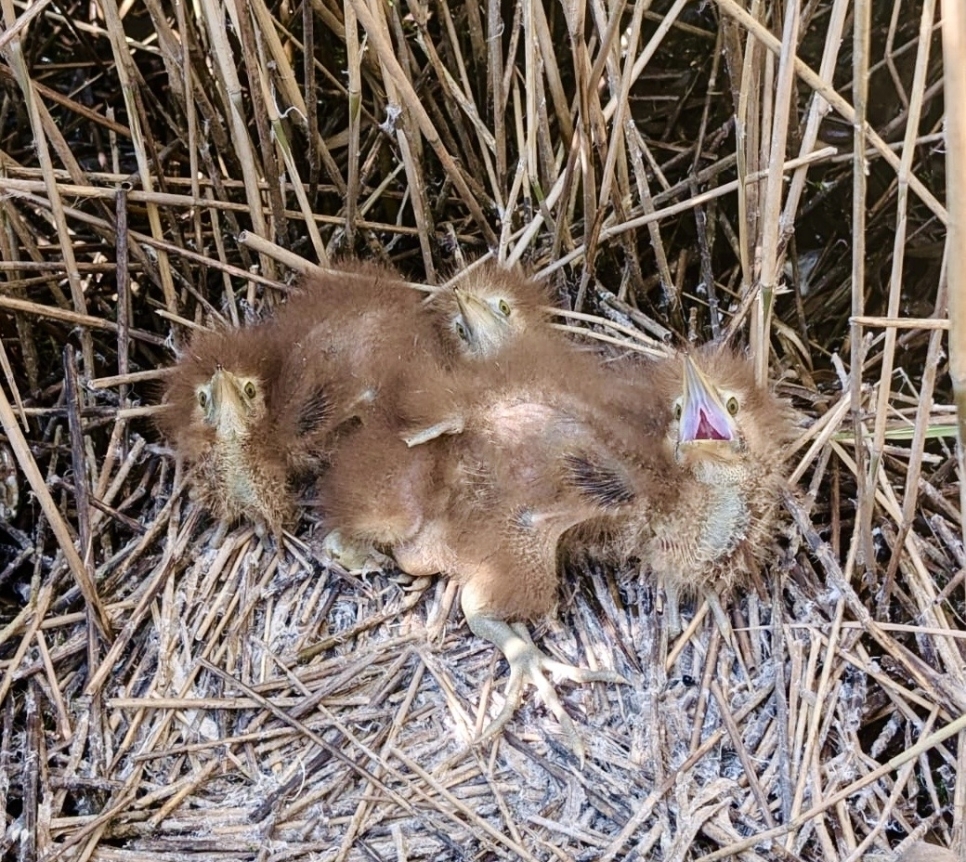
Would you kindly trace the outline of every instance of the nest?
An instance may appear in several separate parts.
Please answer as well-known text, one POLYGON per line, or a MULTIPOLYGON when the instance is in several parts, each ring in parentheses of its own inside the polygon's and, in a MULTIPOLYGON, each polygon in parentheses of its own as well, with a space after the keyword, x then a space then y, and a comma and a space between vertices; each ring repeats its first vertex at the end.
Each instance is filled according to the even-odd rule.
POLYGON ((964 561, 952 395, 944 367, 946 204, 966 183, 944 172, 940 26, 935 4, 668 2, 626 4, 305 2, 67 3, 5 6, 0 42, 0 419, 0 796, 5 817, 0 852, 21 859, 147 860, 752 859, 894 859, 925 841, 964 851, 964 561), (256 320, 282 301, 295 273, 348 255, 389 261, 413 281, 438 285, 469 261, 492 254, 550 280, 581 336, 668 345, 719 338, 741 342, 802 415, 801 435, 790 448, 785 528, 760 586, 731 597, 732 643, 698 602, 683 635, 668 643, 657 587, 635 573, 577 563, 563 574, 558 617, 535 632, 541 648, 567 662, 621 671, 630 685, 562 687, 588 754, 582 765, 561 743, 556 722, 531 695, 497 741, 475 742, 500 702, 506 667, 492 647, 468 633, 444 579, 419 592, 386 573, 351 579, 318 563, 319 526, 310 507, 281 551, 240 524, 217 550, 207 544, 213 527, 188 497, 184 474, 149 422, 173 348, 191 327, 256 320))

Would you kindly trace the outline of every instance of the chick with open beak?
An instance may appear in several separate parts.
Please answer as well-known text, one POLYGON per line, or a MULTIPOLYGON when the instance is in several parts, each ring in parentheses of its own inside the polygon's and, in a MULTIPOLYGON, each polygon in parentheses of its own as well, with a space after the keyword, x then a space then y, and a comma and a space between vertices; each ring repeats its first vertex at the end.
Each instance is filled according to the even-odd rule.
POLYGON ((704 593, 720 612, 717 596, 738 581, 754 579, 767 556, 774 537, 784 465, 783 448, 793 433, 791 410, 768 390, 755 384, 753 366, 747 359, 725 348, 685 355, 680 363, 667 362, 655 372, 656 385, 673 407, 665 442, 673 455, 672 482, 676 493, 662 500, 648 516, 650 538, 643 549, 643 559, 664 582, 668 598, 670 627, 674 632, 681 630, 676 610, 680 591, 704 593))
POLYGON ((736 395, 728 395, 727 404, 723 403, 721 395, 702 373, 690 356, 684 355, 682 359, 684 371, 683 380, 683 393, 674 411, 680 423, 678 439, 678 460, 683 457, 682 448, 720 441, 729 444, 727 448, 732 449, 739 444, 739 433, 733 418, 740 408, 736 395))

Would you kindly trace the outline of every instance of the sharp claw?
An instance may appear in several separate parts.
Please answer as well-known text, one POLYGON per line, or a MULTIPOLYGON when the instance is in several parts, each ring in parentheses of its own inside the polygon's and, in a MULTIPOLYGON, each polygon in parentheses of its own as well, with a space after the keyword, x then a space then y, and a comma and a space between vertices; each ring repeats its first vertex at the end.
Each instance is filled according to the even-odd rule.
POLYGON ((323 558, 335 563, 351 574, 360 575, 381 571, 386 568, 392 568, 393 561, 370 545, 363 543, 355 543, 347 539, 337 530, 333 530, 323 539, 322 552, 323 558))
POLYGON ((548 674, 568 679, 578 683, 595 682, 627 683, 623 677, 612 671, 596 671, 575 667, 548 657, 535 646, 524 624, 510 624, 490 618, 476 616, 469 620, 475 633, 492 641, 504 653, 510 666, 510 676, 504 694, 505 702, 498 715, 481 733, 481 741, 493 737, 504 728, 519 705, 525 684, 529 682, 535 686, 542 701, 558 720, 567 745, 583 763, 585 752, 583 744, 553 685, 547 677, 548 674))
POLYGON ((522 698, 525 676, 523 669, 518 666, 511 665, 510 677, 504 692, 504 705, 498 714, 482 731, 479 738, 481 742, 491 738, 503 730, 515 712, 522 698))

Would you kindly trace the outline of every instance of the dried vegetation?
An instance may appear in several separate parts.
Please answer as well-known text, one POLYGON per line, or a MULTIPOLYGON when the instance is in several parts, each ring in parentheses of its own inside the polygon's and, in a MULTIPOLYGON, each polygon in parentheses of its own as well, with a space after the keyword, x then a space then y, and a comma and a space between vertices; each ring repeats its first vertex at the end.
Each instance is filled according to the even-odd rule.
POLYGON ((966 853, 964 568, 952 390, 946 368, 947 290, 963 284, 962 247, 946 243, 947 207, 962 201, 966 178, 945 174, 941 13, 934 0, 555 2, 326 0, 3 2, 0 35, 0 609, 0 855, 26 860, 549 859, 892 859, 923 839, 966 853), (789 452, 788 526, 762 592, 731 601, 736 650, 700 605, 681 639, 668 645, 653 584, 630 573, 577 565, 564 579, 559 618, 540 633, 543 647, 571 662, 617 668, 632 685, 579 687, 565 696, 589 750, 583 767, 558 743, 556 722, 531 697, 497 743, 470 744, 502 688, 503 664, 464 627, 445 582, 413 594, 385 575, 347 580, 314 561, 317 521, 310 509, 281 555, 241 526, 215 551, 206 545, 211 530, 149 420, 165 365, 191 326, 254 319, 282 300, 295 271, 351 254, 393 261, 412 280, 439 284, 466 261, 491 253, 550 278, 585 335, 629 339, 631 329, 662 343, 737 337, 803 414, 801 436, 789 452))

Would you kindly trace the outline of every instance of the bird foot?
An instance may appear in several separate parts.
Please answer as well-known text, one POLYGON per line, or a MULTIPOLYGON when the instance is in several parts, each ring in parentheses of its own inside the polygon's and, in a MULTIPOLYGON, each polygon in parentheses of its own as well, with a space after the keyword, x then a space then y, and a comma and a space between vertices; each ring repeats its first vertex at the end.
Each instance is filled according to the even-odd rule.
POLYGON ((348 541, 339 530, 333 530, 324 538, 322 546, 322 555, 325 560, 336 564, 352 575, 363 575, 378 572, 395 567, 393 560, 368 543, 348 541))
POLYGON ((533 642, 525 625, 521 623, 510 624, 490 617, 476 616, 471 619, 468 615, 467 620, 474 633, 492 642, 503 652, 510 666, 510 677, 504 693, 505 703, 499 714, 481 733, 480 742, 501 732, 521 702, 525 683, 531 683, 536 687, 540 698, 556 717, 561 726, 566 744, 583 762, 585 755, 584 746, 548 675, 578 683, 599 682, 628 683, 621 675, 612 671, 593 671, 554 660, 539 650, 533 642))
POLYGON ((413 576, 404 572, 400 572, 390 578, 405 592, 411 593, 424 592, 433 582, 433 578, 426 576, 413 576))
POLYGON ((267 522, 259 519, 254 522, 254 531, 256 536, 260 541, 264 542, 271 551, 281 554, 284 552, 284 531, 280 524, 270 524, 267 522))
POLYGON ((464 420, 460 417, 451 417, 427 427, 401 437, 409 448, 424 444, 441 436, 460 434, 464 429, 464 420))

